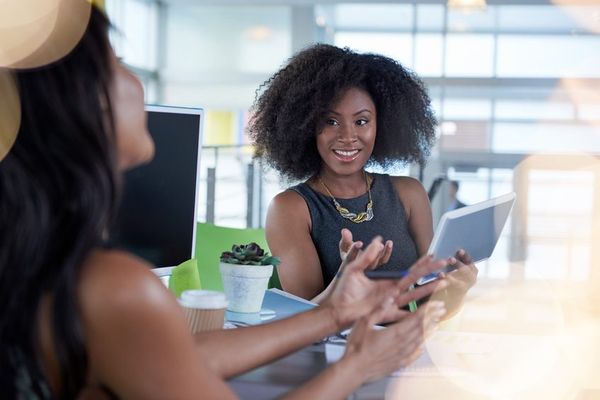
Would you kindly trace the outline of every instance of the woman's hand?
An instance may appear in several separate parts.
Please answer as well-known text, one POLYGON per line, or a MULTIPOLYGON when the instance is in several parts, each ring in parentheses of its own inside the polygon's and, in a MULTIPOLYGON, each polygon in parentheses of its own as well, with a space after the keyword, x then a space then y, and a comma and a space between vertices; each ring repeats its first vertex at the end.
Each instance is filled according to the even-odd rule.
POLYGON ((464 298, 469 289, 476 283, 478 273, 478 269, 473 262, 471 257, 464 249, 457 251, 455 257, 448 258, 448 264, 456 268, 449 273, 441 274, 440 277, 447 281, 447 287, 444 292, 440 292, 441 295, 440 300, 444 301, 448 310, 447 318, 454 315, 459 309, 464 300, 464 298))
POLYGON ((447 284, 443 279, 428 285, 423 286, 413 290, 408 290, 419 278, 442 267, 447 263, 443 260, 434 261, 431 256, 422 257, 411 268, 406 276, 399 280, 371 280, 365 276, 364 271, 377 266, 377 262, 385 251, 381 238, 376 237, 363 252, 355 243, 350 246, 341 268, 342 273, 337 278, 328 297, 321 305, 332 307, 338 328, 343 329, 350 325, 363 316, 370 315, 382 305, 391 303, 395 307, 387 307, 385 313, 381 314, 381 321, 394 321, 406 315, 406 311, 399 309, 409 302, 431 294, 436 290, 444 288, 447 284))
MULTIPOLYGON (((342 262, 346 259, 348 254, 354 245, 357 249, 361 249, 363 245, 363 241, 358 241, 354 242, 352 232, 346 228, 341 229, 341 238, 339 244, 339 251, 342 262)), ((386 240, 383 251, 380 254, 376 262, 376 267, 384 264, 388 262, 392 252, 393 246, 393 242, 390 240, 386 240)))
POLYGON ((433 332, 438 322, 446 312, 442 301, 430 301, 416 312, 406 316, 399 321, 380 330, 373 330, 373 324, 387 313, 386 308, 395 306, 390 303, 385 304, 376 312, 366 317, 361 318, 355 325, 349 338, 344 356, 345 361, 352 362, 359 368, 364 380, 371 380, 378 379, 410 364, 418 358, 422 352, 424 340, 433 332))

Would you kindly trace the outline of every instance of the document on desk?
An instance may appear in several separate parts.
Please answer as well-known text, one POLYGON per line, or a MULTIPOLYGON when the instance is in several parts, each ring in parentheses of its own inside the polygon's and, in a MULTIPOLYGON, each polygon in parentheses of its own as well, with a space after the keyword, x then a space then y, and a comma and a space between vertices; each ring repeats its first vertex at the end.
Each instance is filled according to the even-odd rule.
MULTIPOLYGON (((450 375, 461 374, 460 370, 435 365, 426 349, 417 360, 410 365, 391 374, 391 376, 436 376, 442 374, 446 376, 450 375)), ((326 359, 328 363, 333 363, 338 361, 343 356, 345 349, 345 345, 326 343, 325 348, 326 359)))
POLYGON ((243 323, 249 325, 256 325, 289 317, 296 314, 307 311, 317 306, 317 304, 304 299, 276 288, 266 290, 260 313, 241 313, 226 311, 226 320, 239 323, 243 323))
MULTIPOLYGON (((529 354, 544 354, 548 353, 547 349, 556 347, 552 344, 552 337, 544 337, 532 335, 498 334, 466 332, 439 331, 427 339, 425 349, 419 358, 410 365, 393 373, 392 376, 430 376, 434 375, 455 376, 463 376, 475 373, 493 379, 500 367, 514 364, 519 357, 525 357, 529 354)), ((341 358, 345 350, 344 344, 335 344, 327 343, 325 350, 327 362, 335 362, 341 358)))

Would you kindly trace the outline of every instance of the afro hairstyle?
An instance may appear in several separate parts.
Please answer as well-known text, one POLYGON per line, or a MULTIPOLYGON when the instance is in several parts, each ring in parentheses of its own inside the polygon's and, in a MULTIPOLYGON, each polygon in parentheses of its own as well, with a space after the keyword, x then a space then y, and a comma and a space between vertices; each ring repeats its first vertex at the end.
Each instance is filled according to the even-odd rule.
POLYGON ((322 161, 317 149, 316 137, 323 128, 328 111, 343 95, 348 89, 355 87, 367 91, 375 103, 377 118, 377 131, 375 143, 368 165, 378 165, 384 169, 394 165, 415 162, 423 165, 435 138, 436 119, 431 109, 430 99, 420 79, 393 59, 377 54, 360 54, 348 49, 325 44, 315 44, 295 54, 285 66, 259 87, 253 107, 248 132, 255 145, 256 156, 265 160, 283 176, 292 180, 305 179, 320 173, 322 161))

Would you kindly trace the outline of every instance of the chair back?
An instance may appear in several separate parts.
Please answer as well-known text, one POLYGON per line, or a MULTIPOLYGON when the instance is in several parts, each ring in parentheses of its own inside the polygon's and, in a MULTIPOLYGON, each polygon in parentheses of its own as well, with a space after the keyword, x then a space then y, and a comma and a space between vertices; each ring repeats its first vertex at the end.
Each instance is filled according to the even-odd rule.
MULTIPOLYGON (((266 240, 264 228, 250 228, 244 229, 224 227, 206 223, 198 223, 197 227, 195 256, 198 263, 198 267, 201 283, 203 289, 224 291, 219 269, 219 259, 222 252, 229 250, 233 244, 243 244, 255 242, 262 247, 265 251, 269 251, 266 240)), ((272 277, 269 282, 269 288, 275 287, 281 289, 281 285, 277 273, 277 268, 274 268, 272 277)))

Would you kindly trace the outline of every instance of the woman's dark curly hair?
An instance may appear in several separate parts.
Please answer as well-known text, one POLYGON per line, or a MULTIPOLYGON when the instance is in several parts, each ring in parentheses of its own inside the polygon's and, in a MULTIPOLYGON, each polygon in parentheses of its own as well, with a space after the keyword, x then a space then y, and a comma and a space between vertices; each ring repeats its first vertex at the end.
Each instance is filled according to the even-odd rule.
POLYGON ((377 114, 377 134, 373 152, 368 164, 377 164, 384 168, 399 163, 418 162, 423 164, 435 137, 436 120, 430 106, 430 99, 422 82, 414 74, 392 59, 378 54, 359 54, 348 49, 318 43, 301 51, 291 58, 287 65, 268 80, 257 91, 257 97, 252 109, 253 115, 249 125, 249 133, 255 143, 257 157, 262 157, 285 177, 293 179, 305 179, 318 173, 323 165, 314 139, 323 127, 327 113, 349 88, 356 87, 367 91, 373 99, 377 114))

